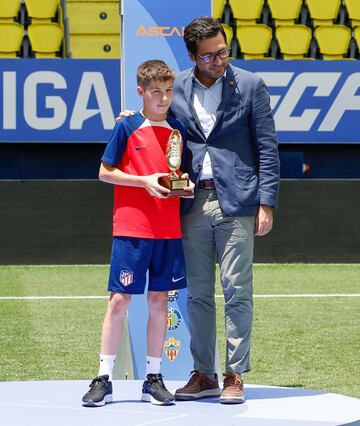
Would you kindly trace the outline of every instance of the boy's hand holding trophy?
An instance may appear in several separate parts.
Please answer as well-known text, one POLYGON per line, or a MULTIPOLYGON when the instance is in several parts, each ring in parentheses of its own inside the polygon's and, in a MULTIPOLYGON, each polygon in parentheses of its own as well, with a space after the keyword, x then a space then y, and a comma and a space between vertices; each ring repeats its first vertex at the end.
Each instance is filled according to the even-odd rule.
POLYGON ((192 198, 194 195, 193 191, 186 190, 183 188, 190 188, 193 184, 190 186, 190 182, 188 177, 180 177, 176 172, 179 168, 181 164, 182 151, 183 147, 183 143, 180 131, 175 128, 171 133, 167 142, 166 155, 167 164, 171 173, 167 176, 163 176, 159 178, 159 184, 170 190, 170 193, 166 196, 171 197, 188 197, 192 198))

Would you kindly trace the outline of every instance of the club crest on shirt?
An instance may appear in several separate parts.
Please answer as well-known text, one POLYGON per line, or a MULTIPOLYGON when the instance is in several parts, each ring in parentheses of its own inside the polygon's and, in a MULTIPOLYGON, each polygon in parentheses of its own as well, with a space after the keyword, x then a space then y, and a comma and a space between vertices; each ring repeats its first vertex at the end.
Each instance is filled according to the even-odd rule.
POLYGON ((120 280, 121 284, 125 285, 126 286, 130 285, 133 281, 133 271, 129 270, 121 270, 120 273, 120 280))
POLYGON ((179 311, 171 307, 170 306, 167 310, 167 326, 168 330, 174 330, 180 327, 182 321, 182 317, 179 311))
POLYGON ((168 301, 171 302, 175 302, 177 300, 178 296, 178 290, 172 290, 168 292, 168 301))
POLYGON ((169 339, 164 342, 164 350, 166 355, 170 362, 173 362, 178 355, 178 354, 180 350, 180 340, 175 339, 174 337, 170 337, 169 339))

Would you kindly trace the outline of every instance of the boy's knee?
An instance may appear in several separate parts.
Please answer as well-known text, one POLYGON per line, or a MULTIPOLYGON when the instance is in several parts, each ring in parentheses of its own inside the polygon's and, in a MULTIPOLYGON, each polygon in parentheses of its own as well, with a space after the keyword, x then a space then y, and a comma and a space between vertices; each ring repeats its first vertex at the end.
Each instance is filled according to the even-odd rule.
POLYGON ((129 304, 131 300, 131 296, 126 294, 118 293, 112 293, 110 298, 109 309, 110 309, 112 313, 117 314, 121 313, 125 314, 128 308, 129 304))
POLYGON ((168 293, 166 292, 149 292, 148 295, 148 302, 149 310, 152 311, 165 311, 167 310, 168 302, 168 293))

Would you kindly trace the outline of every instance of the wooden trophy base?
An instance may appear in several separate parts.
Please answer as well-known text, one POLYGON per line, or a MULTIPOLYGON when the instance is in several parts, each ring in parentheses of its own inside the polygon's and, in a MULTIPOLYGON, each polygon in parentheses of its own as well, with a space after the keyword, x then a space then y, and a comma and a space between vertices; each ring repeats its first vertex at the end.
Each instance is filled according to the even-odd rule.
POLYGON ((159 184, 164 187, 170 190, 171 192, 166 196, 168 197, 192 196, 192 193, 184 190, 183 188, 188 187, 189 185, 189 180, 188 178, 184 178, 168 176, 163 176, 159 178, 159 184))

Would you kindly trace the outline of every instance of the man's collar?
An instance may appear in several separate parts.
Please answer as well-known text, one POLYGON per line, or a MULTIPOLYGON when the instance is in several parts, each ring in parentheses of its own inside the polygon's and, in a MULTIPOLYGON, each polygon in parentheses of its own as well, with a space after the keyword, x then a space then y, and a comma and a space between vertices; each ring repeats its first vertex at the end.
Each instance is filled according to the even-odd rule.
MULTIPOLYGON (((196 69, 196 65, 192 70, 191 73, 191 77, 193 81, 205 88, 209 88, 206 86, 202 83, 200 81, 196 76, 195 73, 196 69)), ((217 84, 219 84, 223 82, 223 80, 225 80, 227 76, 227 69, 226 69, 223 75, 217 79, 216 80, 214 84, 214 85, 210 86, 212 87, 217 84)))

